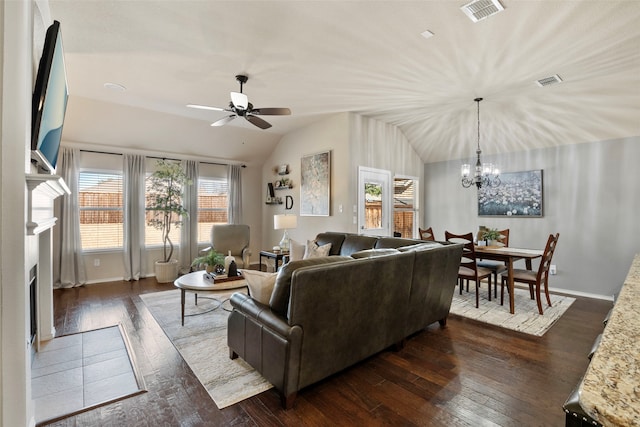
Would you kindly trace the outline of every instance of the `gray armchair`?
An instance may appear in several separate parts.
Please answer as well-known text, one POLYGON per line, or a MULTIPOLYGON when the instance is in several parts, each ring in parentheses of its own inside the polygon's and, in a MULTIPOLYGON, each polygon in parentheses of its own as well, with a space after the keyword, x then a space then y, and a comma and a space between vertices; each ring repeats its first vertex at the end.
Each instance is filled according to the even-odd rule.
POLYGON ((251 252, 249 248, 250 238, 250 227, 247 225, 238 225, 227 224, 223 225, 213 225, 211 235, 212 248, 226 257, 231 250, 231 255, 234 256, 236 264, 238 268, 249 268, 250 264, 250 258, 251 252))

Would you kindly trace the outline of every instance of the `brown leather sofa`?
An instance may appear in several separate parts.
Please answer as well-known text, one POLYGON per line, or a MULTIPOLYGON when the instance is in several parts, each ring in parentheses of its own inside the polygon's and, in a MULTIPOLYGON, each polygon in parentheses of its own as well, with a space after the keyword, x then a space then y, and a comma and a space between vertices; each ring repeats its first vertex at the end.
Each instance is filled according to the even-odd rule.
POLYGON ((316 239, 319 244, 332 242, 331 256, 290 262, 279 271, 269 305, 261 304, 245 294, 235 293, 231 299, 233 310, 228 319, 228 341, 231 359, 240 356, 272 383, 281 394, 283 407, 291 408, 298 391, 393 345, 402 344, 408 336, 437 321, 444 326, 450 307, 462 251, 462 245, 384 237, 380 238, 341 233, 320 233, 316 239), (366 256, 356 259, 347 255, 366 256))

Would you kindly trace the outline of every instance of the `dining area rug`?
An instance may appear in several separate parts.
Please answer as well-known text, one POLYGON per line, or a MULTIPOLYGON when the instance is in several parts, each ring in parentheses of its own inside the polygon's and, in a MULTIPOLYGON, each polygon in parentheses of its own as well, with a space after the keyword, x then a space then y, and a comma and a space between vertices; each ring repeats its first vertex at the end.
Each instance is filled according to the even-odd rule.
MULTIPOLYGON (((455 291, 451 307, 450 313, 467 318, 536 336, 543 336, 574 302, 575 298, 551 294, 552 307, 548 306, 543 294, 543 315, 539 315, 535 299, 530 299, 529 289, 515 288, 514 298, 515 302, 514 315, 509 310, 508 295, 505 294, 505 304, 500 306, 500 297, 488 301, 486 281, 481 283, 479 308, 475 308, 475 294, 472 288, 469 293, 464 289, 461 296, 457 287, 455 291)), ((473 281, 469 284, 473 287, 473 281)))
POLYGON ((218 408, 222 409, 274 387, 241 358, 230 359, 227 343, 227 320, 230 313, 222 308, 231 309, 227 300, 220 308, 220 301, 226 301, 233 292, 199 293, 196 307, 193 293, 187 292, 184 326, 181 326, 180 290, 172 290, 140 295, 142 300, 162 329, 214 401, 218 408))

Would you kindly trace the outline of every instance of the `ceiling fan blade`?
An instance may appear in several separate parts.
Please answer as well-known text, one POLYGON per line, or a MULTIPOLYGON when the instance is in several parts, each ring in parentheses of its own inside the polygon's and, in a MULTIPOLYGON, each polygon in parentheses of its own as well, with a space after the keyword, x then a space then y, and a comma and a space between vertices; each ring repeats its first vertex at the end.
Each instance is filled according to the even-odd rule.
POLYGON ((228 111, 228 110, 221 108, 195 104, 187 104, 186 106, 190 108, 199 109, 209 110, 214 111, 228 111))
POLYGON ((245 117, 249 122, 262 129, 267 129, 271 127, 271 124, 260 118, 252 115, 246 115, 245 117))
POLYGON ((231 92, 231 99, 232 103, 236 108, 240 109, 245 110, 248 108, 248 104, 249 104, 247 95, 246 95, 242 93, 235 92, 231 92))
POLYGON ((288 108, 257 108, 251 110, 251 114, 264 115, 290 115, 291 113, 290 109, 288 108))
POLYGON ((211 126, 216 126, 216 127, 225 125, 237 117, 235 114, 223 118, 211 124, 211 126))

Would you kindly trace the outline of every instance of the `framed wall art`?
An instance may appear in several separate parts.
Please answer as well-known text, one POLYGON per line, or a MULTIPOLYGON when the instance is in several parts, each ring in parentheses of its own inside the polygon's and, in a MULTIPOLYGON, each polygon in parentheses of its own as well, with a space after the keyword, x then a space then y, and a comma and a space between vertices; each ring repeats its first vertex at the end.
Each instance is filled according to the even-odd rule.
POLYGON ((543 175, 542 170, 532 170, 529 171, 502 173, 500 175, 501 184, 496 187, 483 187, 478 190, 478 216, 485 216, 531 217, 543 217, 543 175))
POLYGON ((330 151, 320 153, 306 156, 301 158, 300 209, 300 216, 329 216, 330 212, 330 151))

